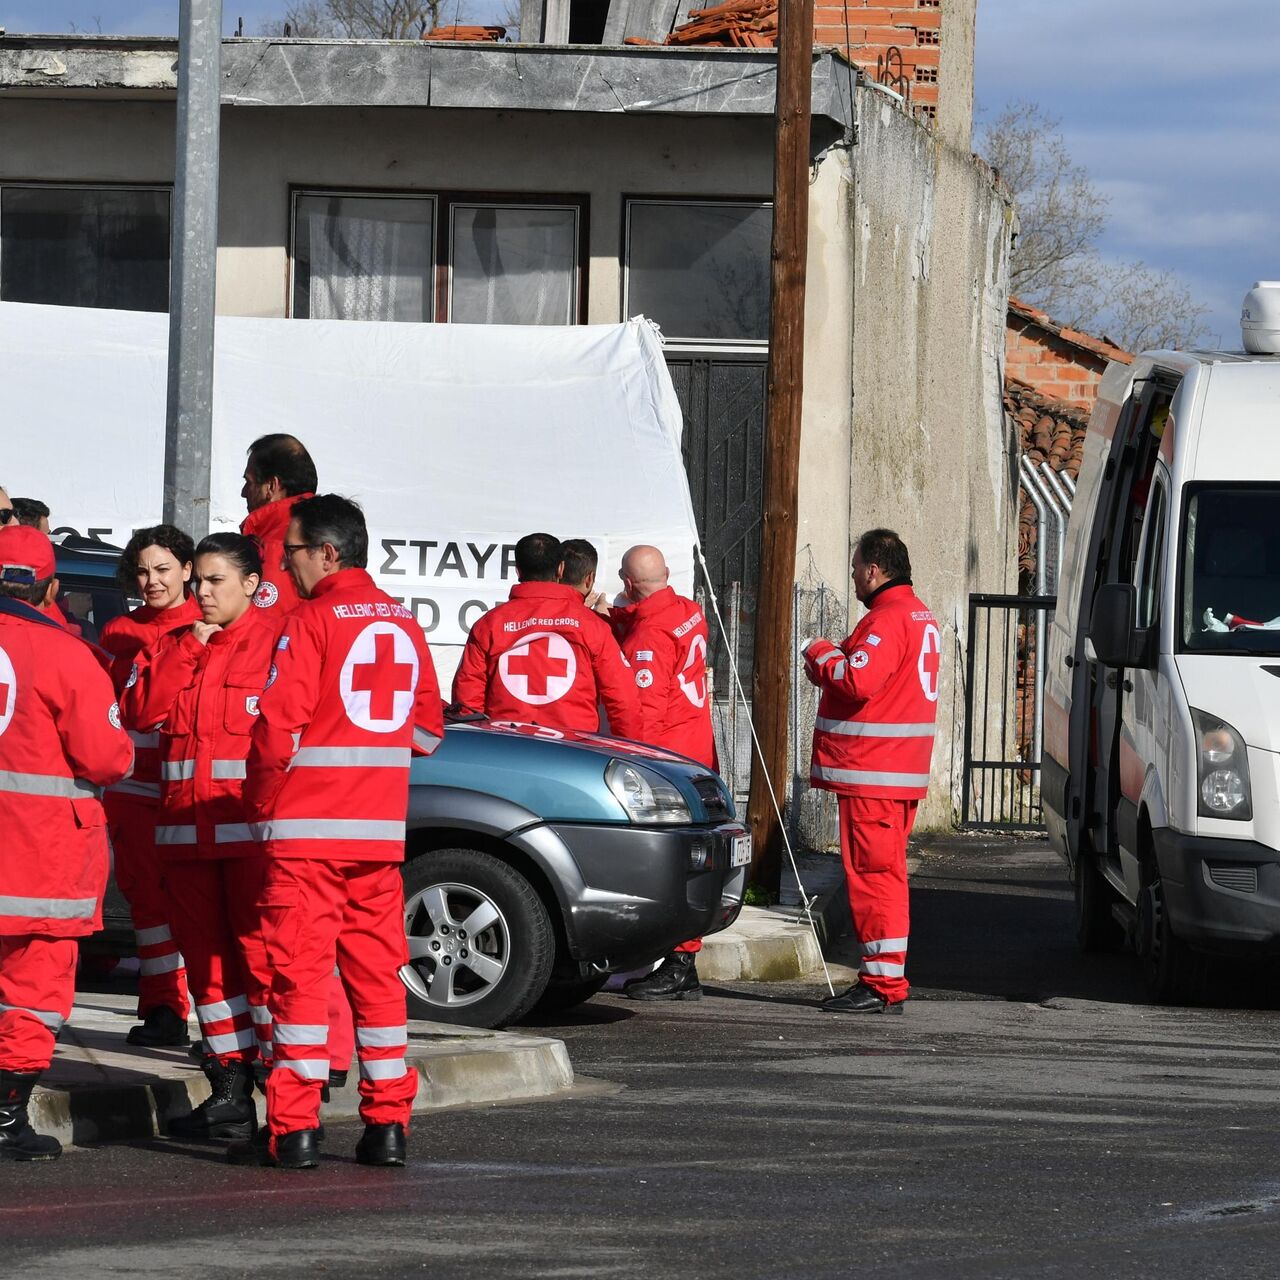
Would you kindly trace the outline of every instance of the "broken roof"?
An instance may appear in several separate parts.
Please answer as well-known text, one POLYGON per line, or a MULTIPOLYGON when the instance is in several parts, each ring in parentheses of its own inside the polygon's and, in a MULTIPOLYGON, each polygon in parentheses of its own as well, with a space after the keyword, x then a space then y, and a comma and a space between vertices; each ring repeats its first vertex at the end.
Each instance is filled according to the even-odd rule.
MULTIPOLYGON (((305 40, 233 38, 222 41, 223 104, 233 107, 428 107, 634 114, 773 117, 777 52, 761 49, 571 46, 409 41, 305 40)), ((0 37, 0 95, 37 97, 106 96, 118 98, 172 97, 176 91, 177 40, 172 38, 8 34, 0 37)), ((845 131, 852 124, 851 66, 837 51, 827 50, 814 54, 812 104, 815 125, 845 131)))
POLYGON ((1054 321, 1044 312, 1011 295, 1008 301, 1009 317, 1017 317, 1043 330, 1064 342, 1097 357, 1102 361, 1117 360, 1126 363, 1132 363, 1133 354, 1117 346, 1104 337, 1097 337, 1054 321))

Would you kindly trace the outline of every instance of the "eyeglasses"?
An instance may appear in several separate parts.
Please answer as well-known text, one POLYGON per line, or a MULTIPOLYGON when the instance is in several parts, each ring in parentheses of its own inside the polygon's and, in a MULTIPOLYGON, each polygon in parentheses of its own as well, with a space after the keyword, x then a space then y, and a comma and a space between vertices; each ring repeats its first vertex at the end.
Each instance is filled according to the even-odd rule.
POLYGON ((16 510, 10 506, 10 508, 0 509, 0 526, 7 524, 16 517, 16 510))
POLYGON ((316 544, 310 544, 302 543, 298 544, 282 543, 283 549, 285 555, 290 557, 300 550, 309 549, 318 549, 316 544))

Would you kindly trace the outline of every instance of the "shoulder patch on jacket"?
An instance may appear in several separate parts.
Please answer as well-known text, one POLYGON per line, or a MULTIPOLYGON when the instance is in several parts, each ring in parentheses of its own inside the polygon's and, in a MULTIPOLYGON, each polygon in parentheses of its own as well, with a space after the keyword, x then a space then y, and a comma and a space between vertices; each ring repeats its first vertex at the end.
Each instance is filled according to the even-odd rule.
POLYGON ((872 646, 877 646, 882 642, 879 636, 873 633, 868 635, 865 639, 865 643, 872 646))
POLYGON ((640 662, 653 661, 654 657, 654 651, 650 650, 642 650, 636 652, 634 656, 636 662, 640 662))
POLYGON ((865 650, 859 649, 852 653, 849 658, 849 663, 853 668, 860 669, 866 666, 870 660, 869 656, 865 650))

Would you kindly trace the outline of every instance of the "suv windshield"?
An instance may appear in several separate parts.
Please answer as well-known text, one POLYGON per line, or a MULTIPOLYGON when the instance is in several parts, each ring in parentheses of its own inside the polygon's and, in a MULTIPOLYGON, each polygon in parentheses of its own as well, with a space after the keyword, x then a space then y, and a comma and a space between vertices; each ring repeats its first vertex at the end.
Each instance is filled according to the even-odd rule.
POLYGON ((1280 484, 1197 486, 1189 498, 1184 525, 1181 576, 1182 589, 1181 646, 1186 651, 1280 655, 1280 494, 1280 484))

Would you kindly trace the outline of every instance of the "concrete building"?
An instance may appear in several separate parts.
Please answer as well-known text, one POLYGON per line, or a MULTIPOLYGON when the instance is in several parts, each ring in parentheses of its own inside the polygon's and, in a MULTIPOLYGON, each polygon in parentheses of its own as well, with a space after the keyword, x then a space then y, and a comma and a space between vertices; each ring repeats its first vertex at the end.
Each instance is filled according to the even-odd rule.
MULTIPOLYGON (((222 314, 476 323, 609 323, 642 312, 659 322, 686 417, 686 458, 712 578, 743 634, 738 666, 748 673, 758 534, 766 366, 775 58, 771 51, 264 40, 225 41, 217 307, 222 314)), ((942 826, 953 818, 963 744, 962 635, 968 591, 1010 589, 1016 572, 1016 443, 1001 405, 1011 208, 983 164, 920 122, 833 51, 814 56, 809 279, 797 569, 797 620, 842 636, 850 622, 850 540, 872 524, 897 526, 914 552, 917 586, 944 624, 937 780, 921 822, 942 826)), ((174 140, 175 42, 159 39, 9 36, 0 52, 0 299, 161 310, 166 307, 174 140)), ((801 715, 793 764, 807 776, 807 735, 801 715)), ((727 658, 718 647, 717 697, 729 697, 727 658)))

